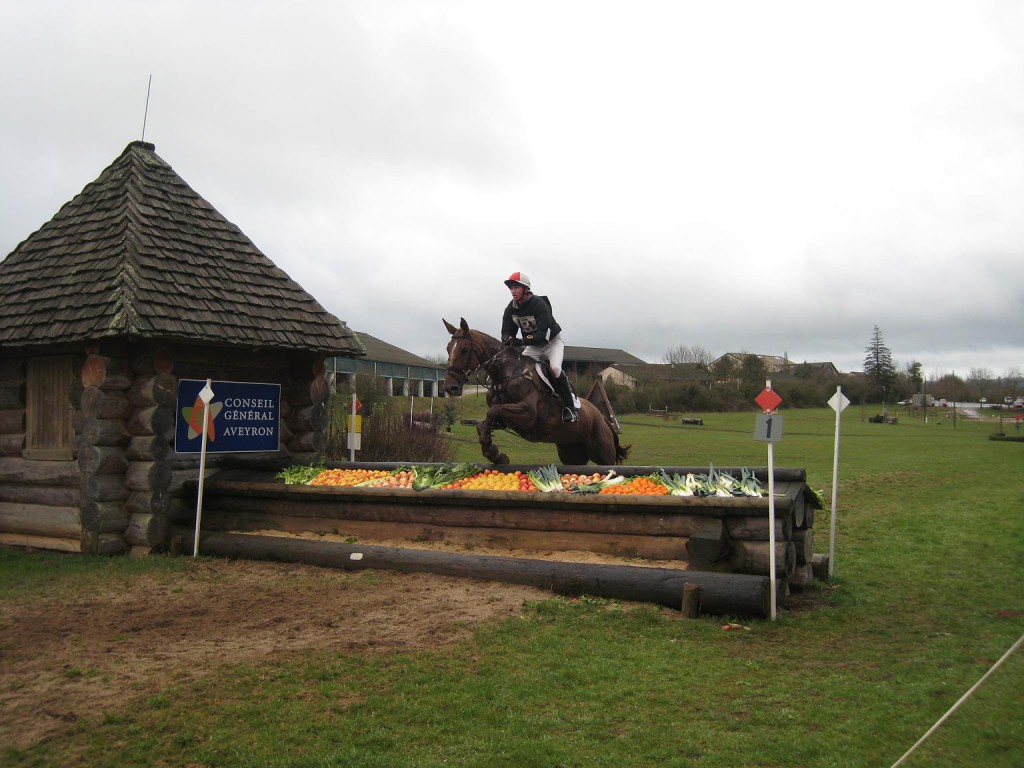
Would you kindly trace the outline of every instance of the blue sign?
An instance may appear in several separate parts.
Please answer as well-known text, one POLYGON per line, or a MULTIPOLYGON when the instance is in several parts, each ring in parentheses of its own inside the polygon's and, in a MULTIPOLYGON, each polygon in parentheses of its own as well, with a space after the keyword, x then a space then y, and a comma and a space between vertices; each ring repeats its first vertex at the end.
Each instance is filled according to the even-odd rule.
POLYGON ((175 448, 176 453, 200 453, 202 449, 202 432, 204 416, 207 424, 207 452, 277 452, 280 447, 280 414, 281 388, 279 384, 215 381, 210 384, 213 394, 207 408, 200 395, 207 381, 183 379, 179 381, 176 417, 175 448))

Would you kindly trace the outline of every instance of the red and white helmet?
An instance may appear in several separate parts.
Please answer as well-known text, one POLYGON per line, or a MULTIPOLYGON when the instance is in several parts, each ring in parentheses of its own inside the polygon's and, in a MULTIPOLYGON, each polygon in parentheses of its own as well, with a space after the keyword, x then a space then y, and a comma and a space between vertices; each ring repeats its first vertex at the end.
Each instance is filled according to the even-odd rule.
POLYGON ((517 284, 524 286, 527 290, 531 290, 531 284, 529 276, 525 273, 520 271, 515 271, 504 282, 507 287, 512 287, 517 284))

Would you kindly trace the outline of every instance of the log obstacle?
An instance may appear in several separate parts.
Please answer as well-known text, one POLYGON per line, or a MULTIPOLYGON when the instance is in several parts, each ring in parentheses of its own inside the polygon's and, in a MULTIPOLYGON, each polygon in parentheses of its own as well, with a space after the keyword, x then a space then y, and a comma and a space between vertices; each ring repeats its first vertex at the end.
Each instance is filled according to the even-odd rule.
MULTIPOLYGON (((689 571, 667 568, 538 560, 524 558, 466 554, 243 533, 203 532, 200 536, 199 552, 204 555, 238 559, 250 559, 300 563, 347 570, 377 569, 411 573, 429 573, 534 586, 567 596, 589 595, 618 600, 650 602, 681 611, 686 584, 699 587, 700 610, 706 613, 764 617, 770 615, 770 584, 767 576, 689 571)), ((183 551, 193 550, 193 531, 180 529, 183 551)))
MULTIPOLYGON (((697 592, 688 610, 737 615, 771 615, 759 590, 775 577, 784 588, 808 584, 812 575, 803 567, 814 548, 809 529, 817 499, 806 487, 803 470, 775 469, 777 573, 769 574, 768 498, 760 497, 617 496, 429 489, 425 490, 286 485, 268 468, 225 468, 205 482, 200 552, 230 556, 315 561, 322 547, 324 564, 337 568, 349 553, 363 552, 358 566, 447 573, 536 585, 564 594, 587 592, 600 596, 654 602, 680 609, 686 582, 697 592), (569 553, 581 551, 660 562, 642 566, 580 563, 569 553), (401 546, 402 541, 488 548, 492 553, 456 554, 401 546), (530 552, 562 554, 558 562, 532 558, 530 552), (707 586, 704 581, 720 577, 730 586, 707 586), (333 539, 309 539, 310 535, 330 535, 333 539), (352 549, 338 548, 344 539, 352 549), (398 541, 398 547, 380 547, 398 541)), ((651 474, 659 467, 616 467, 625 476, 651 474)), ((386 463, 336 464, 340 467, 394 469, 399 466, 386 463)), ((194 498, 198 482, 185 481, 186 496, 194 498)), ((671 468, 667 472, 704 471, 700 468, 671 468)), ((562 474, 584 468, 559 467, 562 474)))

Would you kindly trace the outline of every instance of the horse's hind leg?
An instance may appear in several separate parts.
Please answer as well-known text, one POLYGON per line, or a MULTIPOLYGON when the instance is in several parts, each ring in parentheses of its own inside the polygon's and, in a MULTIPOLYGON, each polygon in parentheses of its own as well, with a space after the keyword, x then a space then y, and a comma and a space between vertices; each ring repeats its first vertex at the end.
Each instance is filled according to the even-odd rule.
POLYGON ((587 450, 585 445, 578 443, 558 443, 556 446, 560 462, 564 466, 581 466, 587 464, 588 460, 587 450))

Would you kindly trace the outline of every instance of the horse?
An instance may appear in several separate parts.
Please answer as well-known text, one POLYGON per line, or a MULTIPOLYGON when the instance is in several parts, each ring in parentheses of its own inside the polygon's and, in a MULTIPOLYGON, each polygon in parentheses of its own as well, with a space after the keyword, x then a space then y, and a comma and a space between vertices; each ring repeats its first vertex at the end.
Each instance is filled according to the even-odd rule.
POLYGON ((507 345, 481 331, 470 329, 464 317, 457 328, 442 318, 445 326, 452 337, 447 346, 448 362, 443 388, 447 396, 460 397, 467 379, 481 369, 489 379, 486 416, 477 426, 482 454, 493 464, 509 464, 509 458, 493 442, 492 433, 495 428, 504 428, 531 442, 554 442, 561 465, 584 465, 591 461, 599 465, 621 464, 627 458, 629 446, 623 447, 605 417, 592 402, 581 398, 577 422, 562 422, 562 401, 547 385, 540 382, 535 360, 522 355, 518 347, 507 345))

